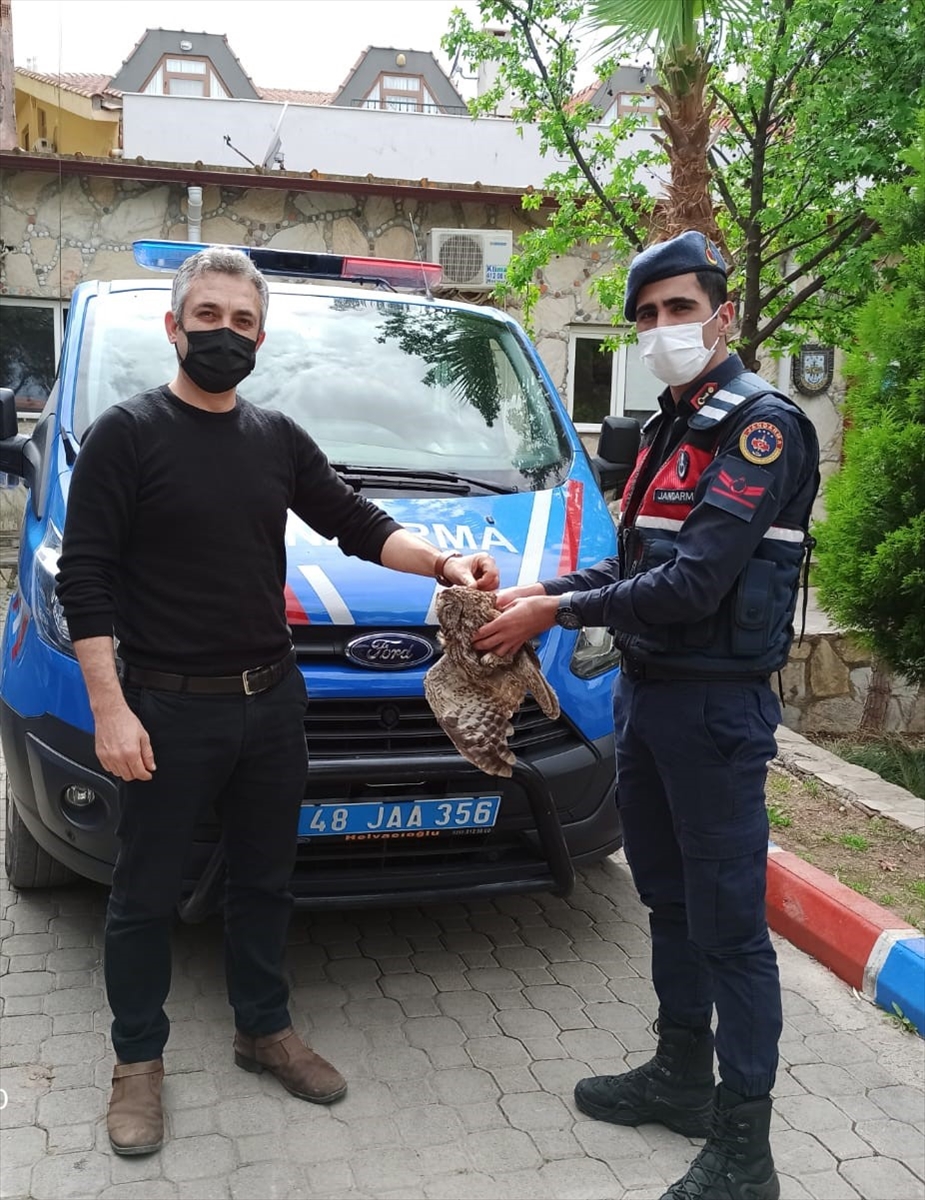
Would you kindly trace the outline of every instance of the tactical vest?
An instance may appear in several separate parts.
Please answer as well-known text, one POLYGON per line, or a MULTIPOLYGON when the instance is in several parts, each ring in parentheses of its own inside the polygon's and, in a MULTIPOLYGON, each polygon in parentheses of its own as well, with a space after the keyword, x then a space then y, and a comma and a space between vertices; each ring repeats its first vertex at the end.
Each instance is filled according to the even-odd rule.
MULTIPOLYGON (((677 672, 679 677, 750 677, 770 675, 785 664, 793 636, 793 619, 799 587, 800 569, 808 538, 811 497, 805 512, 795 513, 793 523, 771 525, 732 587, 709 616, 697 622, 652 626, 643 634, 614 633, 617 641, 629 660, 677 672)), ((672 560, 677 537, 694 504, 694 496, 700 477, 715 457, 725 423, 771 395, 792 406, 808 421, 794 403, 749 371, 724 384, 690 419, 681 441, 649 478, 640 497, 636 492, 654 444, 644 445, 624 492, 619 529, 621 578, 628 579, 672 560)))

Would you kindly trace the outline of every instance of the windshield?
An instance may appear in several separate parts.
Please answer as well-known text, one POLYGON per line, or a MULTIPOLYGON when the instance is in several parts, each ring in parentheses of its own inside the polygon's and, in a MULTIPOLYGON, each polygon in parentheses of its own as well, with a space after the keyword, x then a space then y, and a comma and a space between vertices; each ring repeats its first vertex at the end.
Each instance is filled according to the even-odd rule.
MULTIPOLYGON (((258 353, 256 371, 241 385, 240 394, 254 405, 282 410, 308 431, 333 463, 351 468, 389 468, 405 472, 443 472, 519 489, 549 488, 564 481, 572 454, 564 429, 534 369, 511 328, 489 315, 398 300, 378 294, 323 296, 295 289, 271 293, 266 340, 258 353)), ((174 378, 176 354, 167 340, 163 321, 170 294, 160 288, 107 293, 91 299, 82 341, 73 431, 78 438, 105 407, 174 378)))

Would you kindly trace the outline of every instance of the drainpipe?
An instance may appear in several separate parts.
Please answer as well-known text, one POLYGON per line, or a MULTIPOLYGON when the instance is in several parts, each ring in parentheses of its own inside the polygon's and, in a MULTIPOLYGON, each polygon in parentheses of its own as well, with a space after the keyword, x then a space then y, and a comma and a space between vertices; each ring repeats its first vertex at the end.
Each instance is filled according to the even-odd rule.
POLYGON ((201 241, 202 193, 202 188, 198 186, 188 186, 188 216, 187 220, 188 230, 188 240, 195 243, 201 241))

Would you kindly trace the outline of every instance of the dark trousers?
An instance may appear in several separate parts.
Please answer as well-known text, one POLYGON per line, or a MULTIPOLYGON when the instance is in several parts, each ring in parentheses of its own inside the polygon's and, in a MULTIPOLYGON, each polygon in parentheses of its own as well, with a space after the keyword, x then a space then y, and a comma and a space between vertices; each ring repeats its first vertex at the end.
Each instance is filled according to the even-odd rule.
POLYGON ((651 909, 652 974, 661 1016, 686 1027, 707 1028, 716 1009, 716 1049, 722 1081, 737 1093, 752 1097, 767 1095, 775 1079, 782 1018, 778 969, 765 917, 768 823, 764 800, 767 764, 777 751, 774 732, 781 716, 777 698, 765 683, 632 681, 620 674, 613 689, 618 772, 617 801, 623 824, 626 854, 640 898, 651 909))
POLYGON ((170 930, 181 893, 184 864, 198 815, 211 803, 219 814, 227 873, 224 915, 227 988, 237 1027, 250 1035, 267 1035, 289 1026, 288 989, 282 963, 292 900, 289 884, 295 860, 298 818, 307 775, 307 756, 303 725, 307 697, 301 673, 295 668, 276 687, 254 696, 196 696, 135 688, 126 688, 126 699, 151 737, 156 767, 152 781, 125 784, 119 832, 120 844, 106 918, 104 965, 108 997, 113 1014, 112 1039, 117 1058, 126 1063, 160 1058, 170 1030, 164 1009, 171 978, 170 930))

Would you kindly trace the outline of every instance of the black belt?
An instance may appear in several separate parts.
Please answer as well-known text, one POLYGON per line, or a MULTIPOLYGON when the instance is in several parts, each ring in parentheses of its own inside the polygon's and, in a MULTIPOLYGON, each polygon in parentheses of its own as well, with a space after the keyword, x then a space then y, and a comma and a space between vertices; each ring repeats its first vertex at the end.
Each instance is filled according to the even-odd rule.
POLYGON ((768 683, 770 678, 768 673, 750 672, 724 672, 716 673, 701 671, 687 671, 681 668, 633 658, 623 654, 621 658, 621 672, 632 681, 643 681, 650 680, 684 682, 757 682, 768 683))
POLYGON ((268 690, 283 680, 296 661, 296 653, 294 649, 278 662, 229 676, 188 676, 145 669, 123 663, 121 673, 122 681, 125 686, 136 686, 177 693, 223 695, 237 694, 254 695, 268 690))

